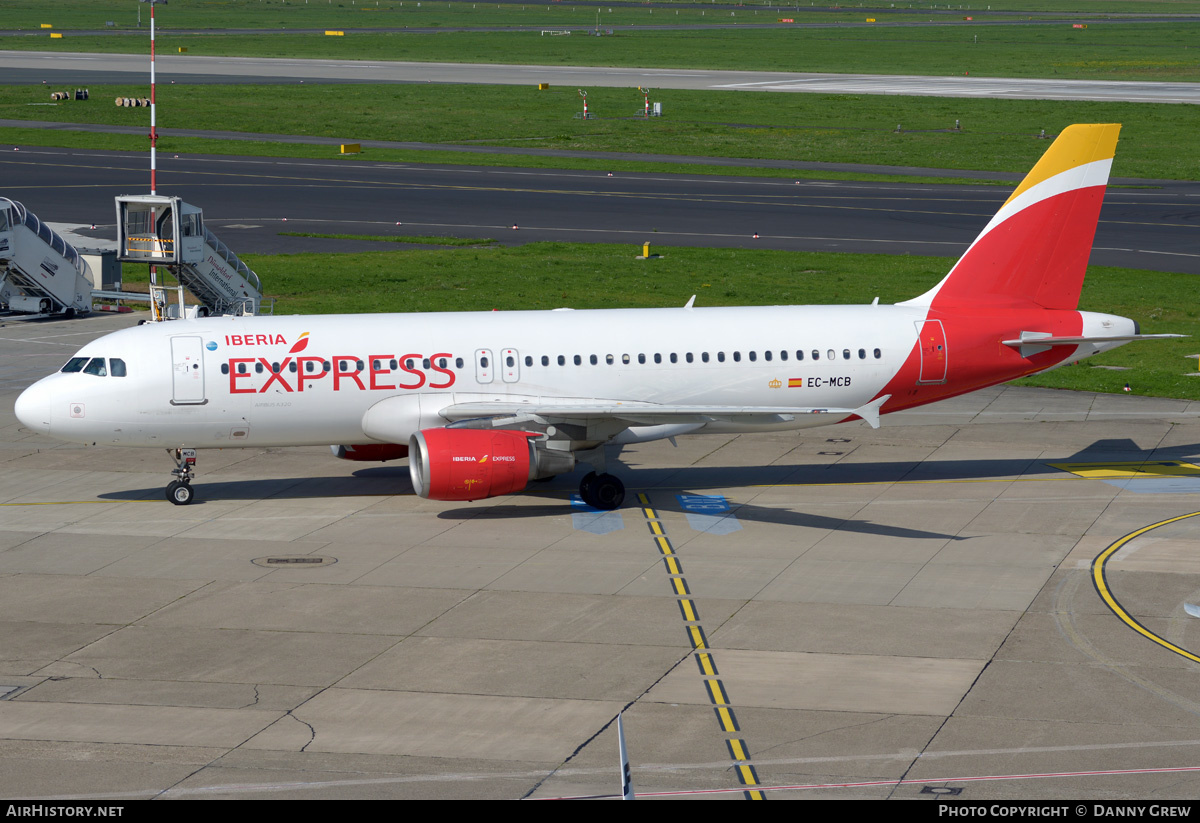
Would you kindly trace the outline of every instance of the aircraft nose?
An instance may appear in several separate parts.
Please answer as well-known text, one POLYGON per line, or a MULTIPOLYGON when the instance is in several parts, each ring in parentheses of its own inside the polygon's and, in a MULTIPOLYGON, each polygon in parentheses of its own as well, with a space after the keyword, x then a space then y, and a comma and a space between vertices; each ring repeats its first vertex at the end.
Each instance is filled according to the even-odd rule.
POLYGON ((14 409, 17 418, 25 426, 35 431, 50 432, 51 410, 51 394, 49 388, 39 382, 28 388, 17 398, 14 409))

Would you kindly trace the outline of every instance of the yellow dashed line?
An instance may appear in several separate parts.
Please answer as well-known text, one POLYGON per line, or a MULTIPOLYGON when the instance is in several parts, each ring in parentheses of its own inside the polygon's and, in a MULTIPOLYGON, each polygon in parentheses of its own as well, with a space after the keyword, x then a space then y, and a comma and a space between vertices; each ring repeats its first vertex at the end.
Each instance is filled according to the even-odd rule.
MULTIPOLYGON (((694 650, 697 664, 704 679, 704 685, 722 731, 728 734, 740 731, 723 682, 719 677, 712 655, 702 650, 707 648, 707 641, 679 561, 666 535, 665 529, 646 495, 639 493, 638 498, 656 545, 663 557, 669 580, 676 597, 689 639, 694 650)), ((749 762, 749 754, 745 741, 739 738, 725 740, 740 783, 744 786, 759 786, 756 770, 749 762)), ((766 799, 762 791, 745 791, 745 799, 766 799)))
POLYGON ((714 678, 705 679, 705 685, 712 703, 716 705, 729 706, 729 701, 724 689, 722 681, 714 678))
POLYGON ((679 602, 680 606, 685 622, 698 622, 698 617, 693 602, 689 599, 681 599, 679 602))

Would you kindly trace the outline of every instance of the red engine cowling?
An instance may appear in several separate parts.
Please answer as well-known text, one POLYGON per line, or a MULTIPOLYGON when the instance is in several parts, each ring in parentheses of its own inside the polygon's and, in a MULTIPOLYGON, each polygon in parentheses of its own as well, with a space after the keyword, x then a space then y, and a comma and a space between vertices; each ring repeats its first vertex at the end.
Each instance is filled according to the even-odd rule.
POLYGON ((536 434, 506 430, 448 429, 426 429, 411 436, 409 448, 410 458, 409 468, 414 489, 421 497, 437 500, 476 500, 523 490, 531 478, 530 468, 532 451, 530 440, 536 434))
POLYGON ((374 444, 346 445, 331 446, 332 453, 340 459, 355 461, 364 461, 377 462, 407 458, 410 448, 406 445, 376 443, 374 444))

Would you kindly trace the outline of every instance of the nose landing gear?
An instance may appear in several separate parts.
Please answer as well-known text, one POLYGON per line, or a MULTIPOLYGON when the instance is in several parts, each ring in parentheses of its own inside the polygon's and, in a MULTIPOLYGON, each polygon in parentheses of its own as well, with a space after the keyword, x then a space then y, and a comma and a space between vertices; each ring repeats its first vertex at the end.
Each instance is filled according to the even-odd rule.
POLYGON ((167 485, 165 492, 166 499, 176 505, 186 505, 192 502, 194 494, 191 484, 193 469, 196 462, 196 450, 188 448, 168 450, 176 464, 176 468, 171 473, 178 478, 167 485))

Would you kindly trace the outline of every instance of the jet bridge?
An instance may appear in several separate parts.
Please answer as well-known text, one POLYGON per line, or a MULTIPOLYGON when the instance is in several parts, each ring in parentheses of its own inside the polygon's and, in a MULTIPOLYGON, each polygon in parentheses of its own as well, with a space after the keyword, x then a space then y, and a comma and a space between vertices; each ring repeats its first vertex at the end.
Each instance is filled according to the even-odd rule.
POLYGON ((90 269, 78 250, 65 240, 20 203, 6 198, 0 198, 0 303, 13 311, 41 314, 72 314, 90 311, 93 285, 90 269))
POLYGON ((197 298, 208 313, 214 315, 259 314, 263 301, 259 277, 204 225, 202 210, 175 197, 155 195, 123 195, 116 198, 118 237, 118 258, 119 262, 142 263, 166 267, 181 285, 197 298))

